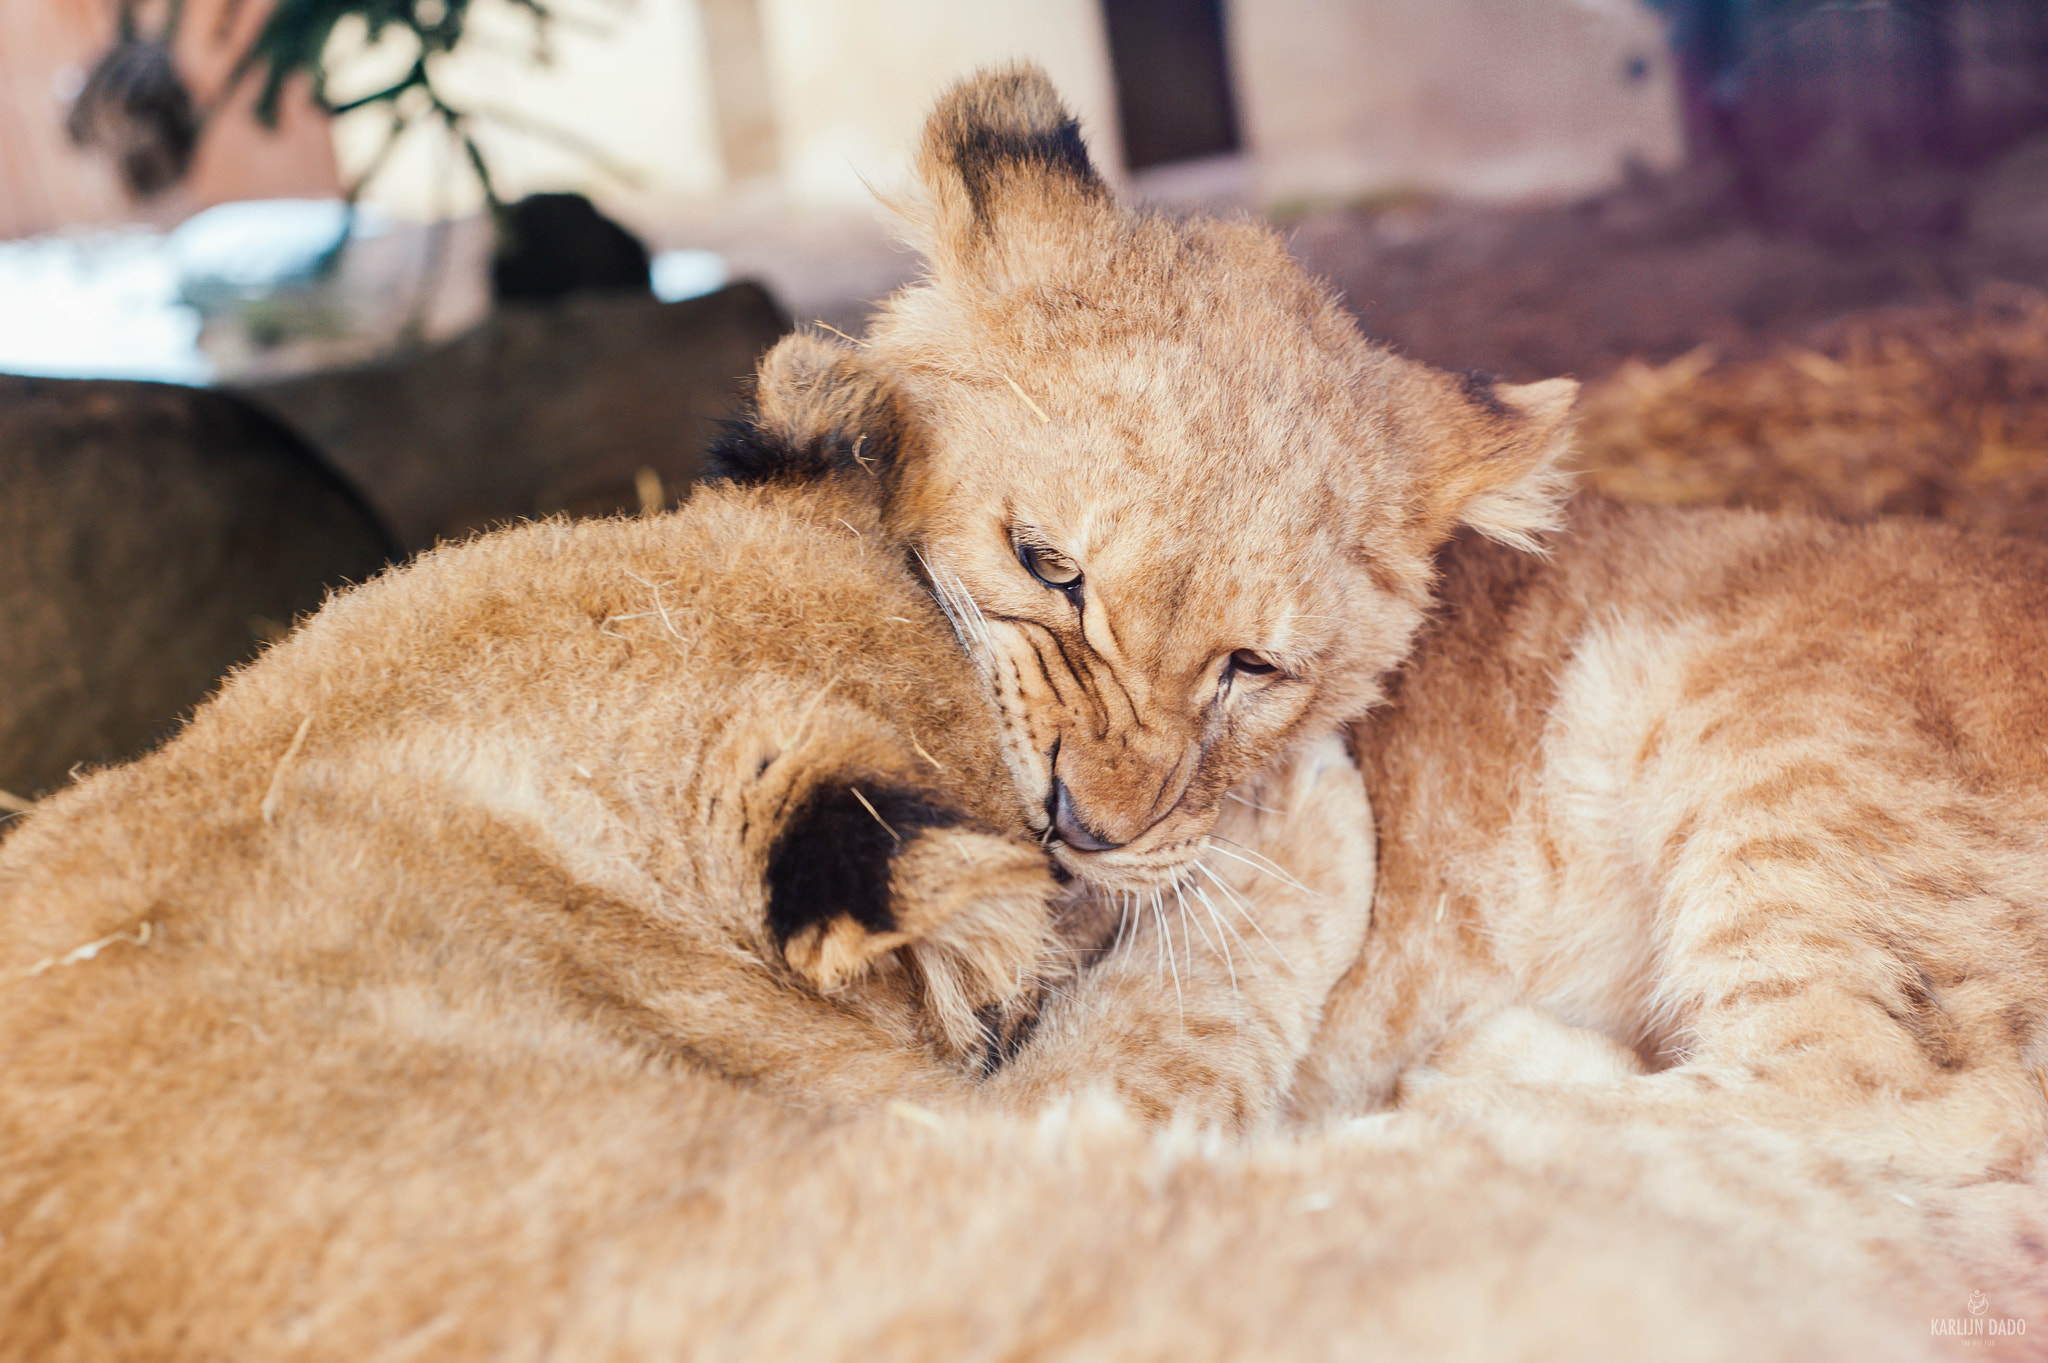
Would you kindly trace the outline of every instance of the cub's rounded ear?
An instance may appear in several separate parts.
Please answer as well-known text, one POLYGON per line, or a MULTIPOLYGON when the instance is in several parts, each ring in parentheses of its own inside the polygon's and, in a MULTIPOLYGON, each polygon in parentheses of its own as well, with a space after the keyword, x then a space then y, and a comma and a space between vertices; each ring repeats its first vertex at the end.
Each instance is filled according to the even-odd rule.
POLYGON ((707 454, 704 478, 737 482, 806 481, 843 474, 880 476, 892 468, 902 449, 908 428, 905 407, 893 384, 857 351, 814 334, 798 333, 783 338, 758 362, 752 412, 726 426, 707 454))
POLYGON ((1537 535, 1560 525, 1560 507, 1570 491, 1570 476, 1560 467, 1570 450, 1579 383, 1566 377, 1525 384, 1504 384, 1478 372, 1452 376, 1418 366, 1427 392, 1411 392, 1410 417, 1421 424, 1421 445, 1427 452, 1419 478, 1418 497, 1422 519, 1432 539, 1442 539, 1457 525, 1466 525, 1495 540, 1532 552, 1540 548, 1537 535))
POLYGON ((1109 190, 1090 158, 1077 122, 1042 69, 1027 62, 980 71, 943 93, 926 123, 915 163, 925 201, 895 204, 940 282, 977 285, 1001 292, 1058 265, 1080 232, 1115 214, 1109 190))

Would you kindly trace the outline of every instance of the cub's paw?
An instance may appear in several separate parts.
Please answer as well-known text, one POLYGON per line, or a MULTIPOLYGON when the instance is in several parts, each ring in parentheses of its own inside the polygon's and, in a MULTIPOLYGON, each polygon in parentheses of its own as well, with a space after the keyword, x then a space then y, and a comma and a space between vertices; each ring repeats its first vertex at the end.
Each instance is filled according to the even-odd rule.
POLYGON ((1423 1064, 1406 1072, 1399 1082, 1397 1104, 1401 1109, 1441 1114, 1490 1106, 1510 1088, 1554 1090, 1564 1087, 1614 1084, 1640 1075, 1643 1067, 1635 1053, 1602 1033, 1568 1024, 1546 1010, 1528 1006, 1511 1006, 1492 1013, 1454 1032, 1423 1064))
POLYGON ((1224 878, 1255 919, 1259 933, 1278 947, 1298 975, 1327 976, 1329 984, 1355 958, 1367 927, 1375 880, 1375 848, 1371 809, 1362 778, 1339 736, 1327 735, 1304 743, 1273 769, 1227 795, 1202 864, 1208 873, 1224 878))
POLYGON ((1026 1026, 1044 986, 1059 969, 1052 902, 1061 893, 1044 856, 1032 844, 972 827, 955 811, 920 791, 832 781, 814 788, 783 828, 768 858, 767 879, 769 928, 789 967, 822 993, 843 998, 867 990, 886 995, 907 986, 944 1046, 958 1057, 977 1055, 993 1039, 1000 1042, 1026 1026))

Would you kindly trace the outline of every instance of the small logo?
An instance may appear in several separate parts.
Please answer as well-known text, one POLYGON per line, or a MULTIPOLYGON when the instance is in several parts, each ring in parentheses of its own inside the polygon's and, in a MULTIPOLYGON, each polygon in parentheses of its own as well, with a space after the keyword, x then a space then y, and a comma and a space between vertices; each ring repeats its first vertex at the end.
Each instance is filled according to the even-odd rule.
POLYGON ((1930 1322, 1930 1334, 1952 1340, 1968 1347, 1981 1347, 2000 1339, 2026 1335, 2028 1322, 2022 1318, 2002 1318, 1989 1315, 1990 1302, 1987 1294, 1980 1290, 1971 1290, 1964 1304, 1968 1315, 1935 1319, 1930 1322))

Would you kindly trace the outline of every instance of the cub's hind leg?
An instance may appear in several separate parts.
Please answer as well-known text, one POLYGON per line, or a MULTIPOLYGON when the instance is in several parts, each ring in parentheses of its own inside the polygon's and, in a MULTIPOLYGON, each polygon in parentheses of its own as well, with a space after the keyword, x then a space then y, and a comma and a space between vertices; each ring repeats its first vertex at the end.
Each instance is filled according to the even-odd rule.
MULTIPOLYGON (((1616 622, 1630 648, 1582 645, 1560 682, 1532 797, 1518 821, 1524 840, 1559 850, 1565 863, 1601 867, 1596 883, 1640 888, 1648 954, 1639 1034, 1660 1038, 1662 1071, 1622 1083, 1565 1086, 1625 1119, 1739 1121, 1813 1132, 1835 1149, 1936 1176, 2030 1169, 2048 1131, 2039 1067, 2048 1061, 2048 795, 2027 757, 1932 720, 1944 710, 1939 679, 1887 669, 1849 643, 1821 658, 1801 638, 1616 622)), ((1497 906, 1511 941, 1517 914, 1572 918, 1572 901, 1497 906)))
POLYGON ((2048 1118, 2037 1067, 2047 1062, 2048 950, 2040 916, 2048 896, 2041 858, 2048 849, 2048 823, 2031 801, 1972 791, 1919 743, 1872 737, 1823 757, 1792 736, 1723 763, 1664 841, 1658 885, 1662 967, 1655 1004, 1677 1024, 1672 1079, 1788 1121, 1811 1120, 1865 1136, 1877 1151, 1934 1168, 2014 1168, 2041 1145, 2048 1118))

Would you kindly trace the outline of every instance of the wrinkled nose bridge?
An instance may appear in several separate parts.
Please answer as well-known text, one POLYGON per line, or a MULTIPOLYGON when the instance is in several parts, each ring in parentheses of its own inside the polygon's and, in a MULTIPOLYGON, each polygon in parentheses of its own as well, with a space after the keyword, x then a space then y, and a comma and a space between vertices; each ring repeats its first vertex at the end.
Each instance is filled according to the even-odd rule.
POLYGON ((1160 752, 1161 744, 1143 742, 1141 734, 1127 733, 1100 740, 1076 740, 1068 735, 1055 747, 1053 777, 1047 797, 1047 810, 1053 829, 1071 849, 1090 852, 1111 850, 1138 839, 1176 806, 1185 783, 1185 754, 1160 752))
POLYGON ((1051 795, 1052 823, 1055 832, 1065 844, 1077 851, 1092 852, 1111 850, 1124 844, 1112 841, 1091 829, 1076 811, 1070 792, 1061 779, 1055 776, 1051 795))

